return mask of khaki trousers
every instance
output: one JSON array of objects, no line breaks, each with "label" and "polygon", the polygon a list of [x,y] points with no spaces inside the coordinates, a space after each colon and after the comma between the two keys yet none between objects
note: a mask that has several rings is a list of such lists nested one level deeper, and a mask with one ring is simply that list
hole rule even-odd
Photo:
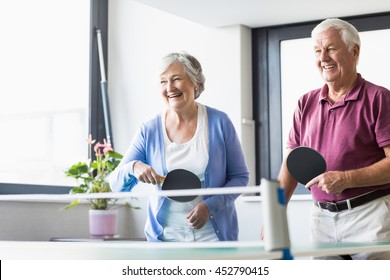
[{"label": "khaki trousers", "polygon": [[[311,209],[311,242],[390,242],[390,194],[352,209],[339,212],[331,212],[313,205]],[[366,260],[373,259],[390,260],[390,252],[382,252],[378,253],[364,253],[351,255],[352,259]],[[328,256],[314,259],[343,259],[339,256]]]}]

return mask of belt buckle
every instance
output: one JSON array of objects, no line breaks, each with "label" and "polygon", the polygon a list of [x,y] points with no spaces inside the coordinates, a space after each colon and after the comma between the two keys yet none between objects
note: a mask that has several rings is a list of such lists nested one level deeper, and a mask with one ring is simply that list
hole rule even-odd
[{"label": "belt buckle", "polygon": [[[338,212],[339,210],[337,204],[338,203],[332,202],[327,202],[326,205],[326,209],[332,212]],[[331,210],[329,207],[331,206],[335,208]]]}]

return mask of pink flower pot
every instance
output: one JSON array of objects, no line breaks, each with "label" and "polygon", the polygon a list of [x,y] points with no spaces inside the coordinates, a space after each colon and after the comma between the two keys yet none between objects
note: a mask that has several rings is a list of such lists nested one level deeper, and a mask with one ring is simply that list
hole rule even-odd
[{"label": "pink flower pot", "polygon": [[111,238],[116,236],[118,231],[118,210],[95,210],[89,209],[89,230],[91,238]]}]

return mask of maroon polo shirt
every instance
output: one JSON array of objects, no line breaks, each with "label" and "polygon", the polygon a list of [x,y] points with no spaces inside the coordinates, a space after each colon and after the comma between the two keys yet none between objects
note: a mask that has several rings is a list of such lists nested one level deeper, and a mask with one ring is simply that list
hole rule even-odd
[{"label": "maroon polo shirt", "polygon": [[[293,125],[287,143],[287,148],[294,148],[300,146],[307,146],[315,149],[323,155],[327,163],[327,171],[337,170],[341,171],[355,169],[369,166],[385,157],[383,147],[390,144],[390,90],[365,81],[359,74],[354,86],[348,94],[341,100],[332,105],[327,99],[328,88],[326,84],[320,89],[311,91],[300,98],[294,114]],[[343,200],[381,188],[390,188],[390,184],[385,185],[346,189],[338,196],[326,193],[315,185],[311,188],[313,199],[320,202]]]}]

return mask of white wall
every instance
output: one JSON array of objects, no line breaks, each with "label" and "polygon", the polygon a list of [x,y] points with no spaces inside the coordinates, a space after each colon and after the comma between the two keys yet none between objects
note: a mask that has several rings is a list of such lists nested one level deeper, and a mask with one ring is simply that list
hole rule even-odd
[{"label": "white wall", "polygon": [[[259,240],[260,233],[263,226],[263,222],[262,209],[263,205],[260,197],[250,197],[240,196],[236,202],[239,224],[239,241],[248,241]],[[295,199],[292,199],[289,203],[287,210],[288,225],[291,244],[297,245],[302,244],[306,244],[310,239],[310,233],[309,214],[312,203],[311,200],[306,198],[302,194]]]}]

